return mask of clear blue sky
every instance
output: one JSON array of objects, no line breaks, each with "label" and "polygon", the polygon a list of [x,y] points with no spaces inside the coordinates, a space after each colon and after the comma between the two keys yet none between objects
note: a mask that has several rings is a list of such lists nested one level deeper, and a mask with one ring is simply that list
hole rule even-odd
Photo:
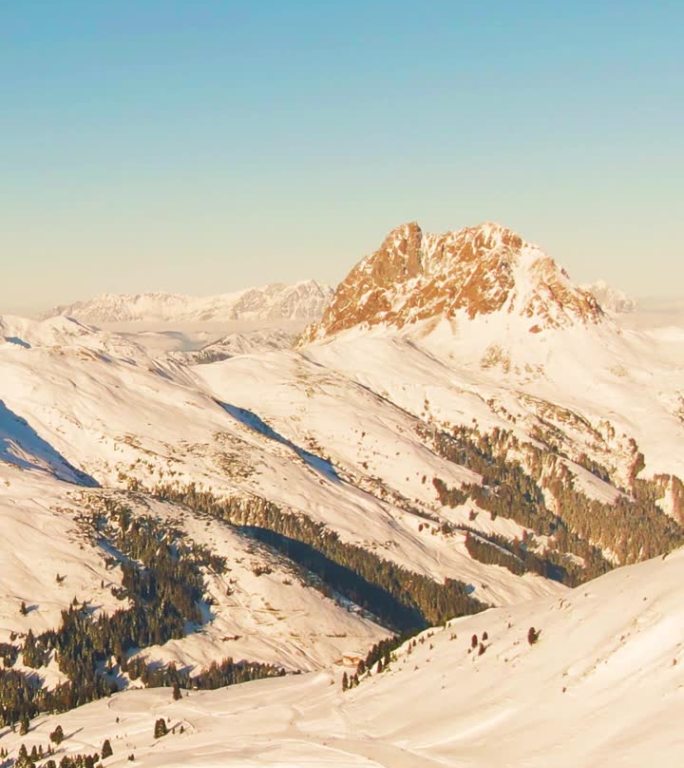
[{"label": "clear blue sky", "polygon": [[335,283],[395,225],[415,218],[429,231],[444,231],[494,218],[541,244],[580,281],[603,277],[637,295],[683,293],[684,265],[681,230],[684,219],[684,3],[638,0],[546,1],[256,0],[241,2],[192,0],[10,0],[0,3],[0,310],[36,307],[108,291],[173,290],[207,294],[265,282],[313,277]]}]

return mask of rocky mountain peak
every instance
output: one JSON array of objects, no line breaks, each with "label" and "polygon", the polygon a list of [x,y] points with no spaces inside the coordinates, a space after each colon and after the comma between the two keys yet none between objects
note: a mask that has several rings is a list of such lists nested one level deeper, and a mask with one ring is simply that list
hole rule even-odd
[{"label": "rocky mountain peak", "polygon": [[567,274],[552,258],[507,227],[491,222],[439,235],[425,233],[415,221],[394,228],[385,238],[379,249],[356,265],[338,288],[320,323],[310,326],[304,337],[305,342],[320,339],[359,325],[373,326],[382,324],[400,329],[416,322],[440,317],[451,318],[463,314],[469,318],[503,312],[529,320],[529,330],[534,333],[550,328],[566,327],[577,322],[594,323],[602,320],[603,312],[593,294],[574,285]]}]

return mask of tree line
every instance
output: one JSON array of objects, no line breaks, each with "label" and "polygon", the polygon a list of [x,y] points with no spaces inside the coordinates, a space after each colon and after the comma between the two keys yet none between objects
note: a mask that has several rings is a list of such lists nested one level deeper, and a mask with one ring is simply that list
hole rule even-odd
[{"label": "tree line", "polygon": [[488,607],[471,595],[467,585],[455,579],[446,579],[440,582],[386,559],[358,545],[343,541],[335,531],[303,515],[285,511],[274,503],[259,497],[217,498],[211,492],[198,490],[193,484],[185,487],[167,485],[157,486],[152,492],[161,499],[184,504],[192,509],[219,519],[268,544],[298,563],[311,570],[332,589],[368,609],[390,628],[402,631],[417,631],[431,625],[440,624],[451,618],[476,613]]}]

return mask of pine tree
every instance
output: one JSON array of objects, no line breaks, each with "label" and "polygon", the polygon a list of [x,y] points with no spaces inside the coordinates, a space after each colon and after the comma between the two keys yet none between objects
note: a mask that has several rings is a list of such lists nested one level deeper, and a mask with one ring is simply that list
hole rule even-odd
[{"label": "pine tree", "polygon": [[178,682],[173,683],[173,692],[172,696],[174,701],[180,700],[182,698],[182,694],[180,686]]},{"label": "pine tree", "polygon": [[113,755],[113,751],[111,745],[110,740],[106,739],[103,743],[101,750],[101,756],[103,760]]},{"label": "pine tree", "polygon": [[346,670],[343,675],[342,682],[342,688],[343,692],[348,690],[349,686],[348,676],[346,672]]},{"label": "pine tree", "polygon": [[156,719],[154,730],[154,738],[160,738],[167,735],[168,731],[166,723],[163,718]]},{"label": "pine tree", "polygon": [[50,738],[52,742],[58,745],[64,740],[64,734],[61,725],[58,725],[53,732],[50,733]]}]

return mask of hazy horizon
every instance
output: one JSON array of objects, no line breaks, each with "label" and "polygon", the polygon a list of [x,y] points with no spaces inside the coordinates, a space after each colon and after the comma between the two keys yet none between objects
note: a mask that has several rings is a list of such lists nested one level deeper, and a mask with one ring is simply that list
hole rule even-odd
[{"label": "hazy horizon", "polygon": [[[105,295],[119,295],[123,296],[150,293],[174,294],[196,298],[217,296],[262,287],[271,283],[278,282],[292,284],[305,281],[309,279],[314,280],[322,285],[328,285],[334,289],[338,283],[330,283],[314,278],[303,278],[302,280],[284,281],[274,281],[266,280],[260,283],[230,286],[224,289],[201,293],[181,290],[176,291],[159,289],[132,290],[111,292],[100,291],[92,294],[77,296],[67,300],[57,300],[47,304],[35,305],[26,305],[7,303],[0,303],[0,316],[6,314],[29,317],[36,317],[58,307],[89,301]],[[627,296],[637,302],[637,311],[655,314],[679,313],[684,311],[684,291],[661,294],[663,295],[645,294],[640,295],[626,292]],[[620,286],[612,283],[607,283],[611,288],[622,290]],[[597,278],[589,283],[597,282],[603,278]]]},{"label": "hazy horizon", "polygon": [[31,312],[105,293],[134,293],[152,290],[207,295],[268,283],[313,279],[334,285],[397,224],[416,219],[426,231],[441,232],[496,219],[541,246],[581,284],[601,279],[635,297],[677,295],[672,286],[684,285],[684,257],[677,225],[682,218],[684,59],[679,37],[684,8],[676,3],[544,6],[537,3],[461,2],[280,3],[132,2],[101,4],[69,0],[48,6],[30,1],[0,8],[3,130],[0,309]]}]

